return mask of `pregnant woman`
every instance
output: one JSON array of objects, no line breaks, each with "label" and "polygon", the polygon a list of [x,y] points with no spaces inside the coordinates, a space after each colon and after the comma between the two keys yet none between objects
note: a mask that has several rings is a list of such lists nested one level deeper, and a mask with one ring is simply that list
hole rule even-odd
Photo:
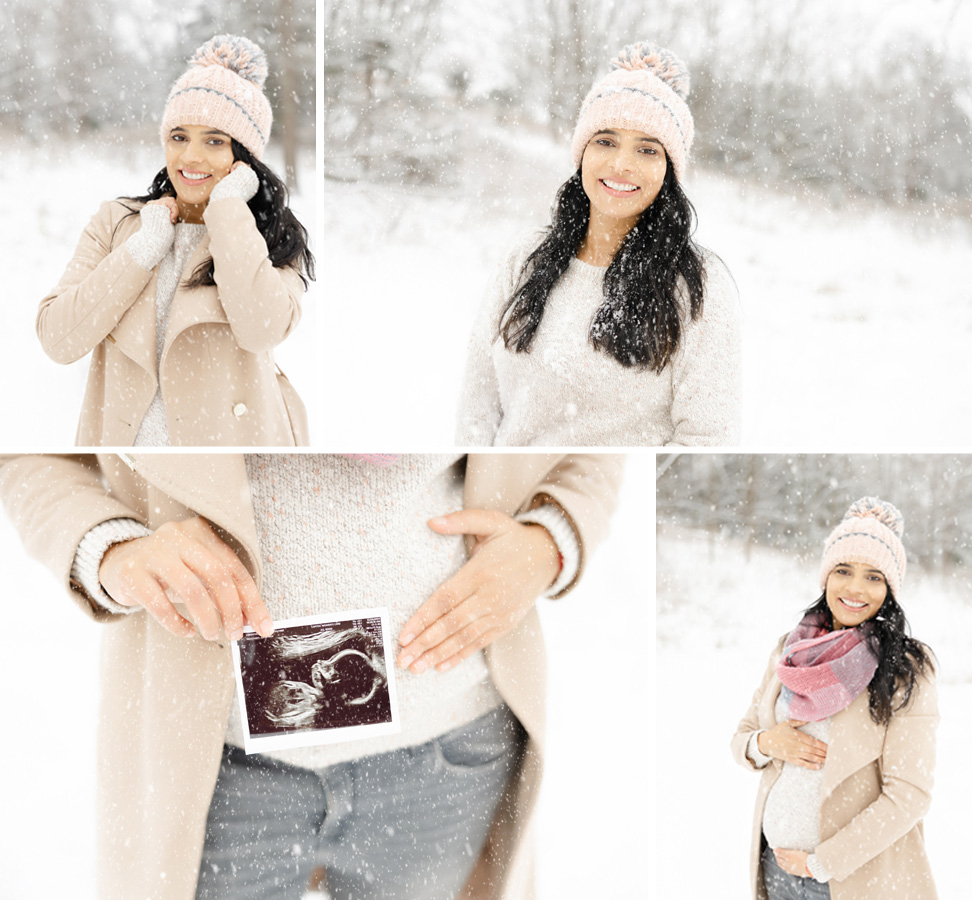
[{"label": "pregnant woman", "polygon": [[165,161],[145,196],[107,201],[89,223],[59,284],[40,302],[36,329],[44,349],[54,361],[67,364],[93,354],[76,439],[77,445],[295,445],[308,443],[306,414],[297,393],[274,364],[273,349],[292,331],[300,318],[300,299],[315,269],[305,230],[288,207],[286,186],[262,161],[272,122],[271,106],[262,90],[268,69],[261,48],[244,38],[220,34],[201,47],[170,92],[160,125]]},{"label": "pregnant woman", "polygon": [[908,635],[907,619],[900,604],[906,564],[901,515],[893,505],[870,496],[855,502],[826,541],[820,572],[821,595],[773,652],[766,673],[732,741],[733,756],[747,769],[762,772],[756,807],[751,861],[752,893],[758,899],[827,898],[834,900],[934,900],[937,894],[924,847],[922,820],[930,804],[935,756],[935,733],[938,721],[935,670],[929,648]]},{"label": "pregnant woman", "polygon": [[682,186],[695,127],[688,107],[689,77],[684,65],[671,52],[643,42],[623,49],[611,73],[596,82],[582,105],[571,146],[574,173],[559,190],[550,227],[519,242],[508,255],[481,310],[471,337],[457,425],[458,445],[617,446],[646,445],[714,445],[738,443],[740,436],[740,351],[738,303],[732,281],[718,258],[697,246],[692,239],[694,212]]}]

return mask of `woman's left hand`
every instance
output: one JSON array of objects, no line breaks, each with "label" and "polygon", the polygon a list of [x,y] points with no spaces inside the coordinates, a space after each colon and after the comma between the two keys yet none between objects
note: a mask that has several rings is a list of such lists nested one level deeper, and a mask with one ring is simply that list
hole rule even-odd
[{"label": "woman's left hand", "polygon": [[807,863],[808,853],[803,851],[786,849],[774,849],[774,853],[777,863],[781,869],[789,874],[802,877],[810,877],[806,867]]},{"label": "woman's left hand", "polygon": [[492,510],[468,509],[430,520],[428,526],[439,534],[476,535],[476,544],[469,559],[456,574],[441,585],[420,607],[403,628],[399,638],[402,648],[397,663],[417,674],[434,667],[441,671],[447,670],[515,627],[533,605],[537,597],[553,583],[559,571],[559,552],[553,539],[543,526],[521,523],[506,514]]},{"label": "woman's left hand", "polygon": [[248,202],[255,196],[259,189],[259,178],[253,168],[241,160],[236,160],[227,174],[215,184],[210,195],[210,202],[227,198],[235,197]]}]

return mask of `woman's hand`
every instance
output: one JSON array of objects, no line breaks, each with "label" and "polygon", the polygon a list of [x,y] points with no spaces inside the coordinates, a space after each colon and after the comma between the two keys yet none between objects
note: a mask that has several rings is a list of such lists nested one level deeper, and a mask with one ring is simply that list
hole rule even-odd
[{"label": "woman's hand", "polygon": [[[206,520],[196,517],[186,520],[164,524],[151,535],[114,545],[103,556],[99,570],[99,580],[110,597],[122,606],[141,606],[172,634],[187,637],[197,631],[208,640],[217,640],[221,627],[231,640],[241,638],[244,624],[251,624],[263,637],[273,633],[271,618],[247,569],[230,547],[219,538]],[[175,602],[183,603],[196,623],[195,627],[175,609]]]},{"label": "woman's hand", "polygon": [[811,769],[820,769],[826,760],[827,744],[797,730],[808,722],[792,719],[778,724],[772,728],[761,733],[757,739],[758,750],[765,755]]},{"label": "woman's hand", "polygon": [[145,206],[162,206],[167,208],[169,212],[170,223],[174,225],[177,223],[179,216],[179,211],[177,203],[174,197],[166,195],[156,200],[149,201]]},{"label": "woman's hand", "polygon": [[812,877],[807,868],[807,863],[808,853],[803,851],[786,849],[774,849],[774,853],[777,863],[783,871],[795,876],[804,877]]},{"label": "woman's hand", "polygon": [[247,202],[253,198],[259,190],[260,180],[253,168],[241,160],[236,160],[227,175],[215,184],[210,194],[209,202],[230,197],[236,197]]},{"label": "woman's hand", "polygon": [[397,663],[417,674],[433,667],[444,672],[514,628],[533,605],[536,599],[556,579],[559,569],[559,552],[551,536],[543,526],[521,523],[499,511],[470,509],[430,520],[428,526],[439,534],[468,534],[476,536],[476,544],[469,559],[456,574],[441,585],[421,606],[403,628],[399,638],[402,648]]}]

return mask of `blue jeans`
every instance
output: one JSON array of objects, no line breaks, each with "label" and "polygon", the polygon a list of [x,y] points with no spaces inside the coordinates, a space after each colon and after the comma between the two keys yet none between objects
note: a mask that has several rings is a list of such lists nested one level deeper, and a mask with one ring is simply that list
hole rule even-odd
[{"label": "blue jeans", "polygon": [[767,846],[763,851],[761,859],[762,878],[770,900],[830,900],[829,884],[817,882],[814,878],[790,875],[779,867],[772,849]]},{"label": "blue jeans", "polygon": [[210,809],[196,895],[197,900],[299,900],[314,866],[326,867],[328,888],[334,900],[452,900],[462,887],[481,851],[499,799],[517,763],[526,736],[521,725],[505,705],[470,723],[421,745],[363,758],[313,772],[226,747]]}]

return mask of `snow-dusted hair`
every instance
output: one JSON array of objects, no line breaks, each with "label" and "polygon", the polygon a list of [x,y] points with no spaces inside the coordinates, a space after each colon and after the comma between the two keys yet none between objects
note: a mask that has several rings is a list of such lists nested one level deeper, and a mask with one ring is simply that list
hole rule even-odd
[{"label": "snow-dusted hair", "polygon": [[[657,196],[626,236],[606,272],[603,283],[604,300],[594,316],[588,338],[595,348],[609,354],[624,366],[639,366],[657,373],[663,370],[677,352],[685,321],[700,317],[704,302],[705,266],[702,253],[693,240],[695,210],[682,190],[671,166],[667,166],[664,182]],[[497,324],[507,349],[528,353],[544,312],[548,294],[581,247],[590,220],[590,205],[579,170],[559,189],[548,234],[523,265],[517,286]]]}]

